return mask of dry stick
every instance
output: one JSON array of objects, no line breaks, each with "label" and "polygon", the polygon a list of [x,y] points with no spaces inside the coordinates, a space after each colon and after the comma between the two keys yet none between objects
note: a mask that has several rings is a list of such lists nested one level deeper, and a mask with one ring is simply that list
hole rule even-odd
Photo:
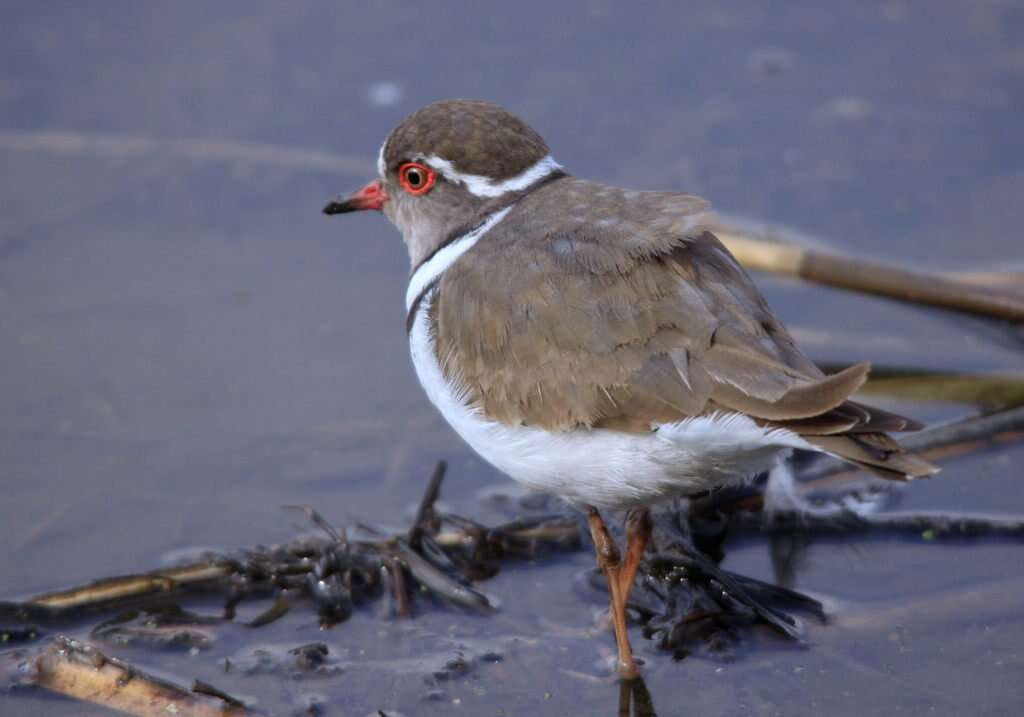
[{"label": "dry stick", "polygon": [[468,586],[458,583],[418,554],[402,538],[395,538],[389,545],[392,556],[402,563],[422,584],[436,594],[442,595],[451,602],[471,610],[481,613],[492,613],[495,609],[486,595]]},{"label": "dry stick", "polygon": [[393,558],[386,561],[387,566],[391,573],[393,580],[393,592],[396,605],[396,611],[398,616],[402,618],[407,618],[411,616],[411,608],[408,590],[405,580],[403,567],[397,559]]},{"label": "dry stick", "polygon": [[746,268],[802,278],[819,283],[919,304],[934,306],[975,315],[1024,323],[1024,299],[952,279],[946,276],[891,267],[874,262],[808,249],[795,245],[757,239],[731,227],[721,227],[715,233]]},{"label": "dry stick", "polygon": [[70,615],[79,610],[102,610],[112,606],[123,606],[136,599],[149,599],[163,595],[170,595],[183,588],[200,588],[229,578],[237,569],[237,564],[227,561],[207,562],[156,571],[146,574],[114,577],[98,580],[82,586],[36,596],[22,603],[0,603],[6,612],[24,613],[24,618],[31,620],[41,619],[48,615]]},{"label": "dry stick", "polygon": [[862,514],[849,509],[822,515],[800,511],[778,510],[766,519],[766,515],[743,512],[735,514],[731,526],[736,530],[745,529],[760,532],[766,529],[771,532],[787,534],[802,533],[820,535],[840,535],[881,531],[891,534],[922,536],[929,540],[946,538],[957,539],[978,538],[982,537],[1016,539],[1024,538],[1024,519],[1017,517],[944,513],[938,512],[891,512]]},{"label": "dry stick", "polygon": [[189,715],[193,717],[215,717],[251,715],[256,714],[231,698],[227,700],[197,693],[147,674],[119,660],[110,658],[89,645],[58,635],[53,641],[27,662],[25,673],[27,683],[79,700],[93,703],[138,717],[165,717],[170,714]]},{"label": "dry stick", "polygon": [[447,467],[446,461],[440,460],[436,464],[418,508],[411,527],[408,532],[408,542],[415,546],[424,529],[425,524],[433,517],[435,504],[440,496],[441,485],[446,473]]},{"label": "dry stick", "polygon": [[347,545],[347,540],[345,535],[337,530],[333,525],[322,516],[310,505],[284,505],[282,509],[300,511],[315,525],[323,531],[336,543],[342,546]]},{"label": "dry stick", "polygon": [[981,271],[977,272],[963,272],[945,273],[946,277],[962,283],[1017,292],[1024,291],[1024,271]]}]

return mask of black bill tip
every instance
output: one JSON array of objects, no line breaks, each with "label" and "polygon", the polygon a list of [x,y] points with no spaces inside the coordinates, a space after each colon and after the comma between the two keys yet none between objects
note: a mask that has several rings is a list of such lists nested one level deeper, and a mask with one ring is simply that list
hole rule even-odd
[{"label": "black bill tip", "polygon": [[336,200],[328,203],[322,210],[324,214],[329,216],[339,214],[350,212],[355,209],[350,202],[344,201],[336,201]]}]

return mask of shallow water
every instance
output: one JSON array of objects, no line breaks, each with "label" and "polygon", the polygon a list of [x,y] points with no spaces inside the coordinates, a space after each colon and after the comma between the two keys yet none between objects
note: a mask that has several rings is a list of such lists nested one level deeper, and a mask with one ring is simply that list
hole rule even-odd
[{"label": "shallow water", "polygon": [[[937,270],[1000,268],[1023,261],[1024,149],[1018,130],[1024,103],[1024,11],[1018,2],[860,3],[842,9],[813,3],[664,3],[637,10],[597,1],[564,8],[528,2],[498,8],[311,3],[225,5],[109,3],[90,8],[38,4],[0,10],[0,303],[0,451],[5,496],[0,504],[0,598],[35,593],[102,576],[152,568],[173,549],[276,542],[305,527],[278,506],[308,502],[333,519],[402,524],[438,456],[451,462],[444,500],[464,513],[477,513],[479,492],[504,480],[462,446],[422,397],[408,360],[402,321],[406,260],[398,235],[377,215],[328,220],[319,213],[325,201],[370,179],[379,142],[401,117],[431,99],[468,95],[502,102],[543,132],[560,161],[577,175],[640,188],[680,189],[707,196],[724,212],[797,228],[846,252]],[[1016,714],[1024,700],[1024,621],[1016,597],[1024,586],[1024,560],[1019,546],[1005,543],[949,544],[889,540],[812,545],[796,584],[834,605],[834,623],[809,626],[810,647],[801,651],[759,638],[733,663],[698,657],[677,664],[637,637],[654,706],[663,714]],[[323,638],[344,663],[341,676],[308,681],[220,673],[219,660],[252,652],[254,633],[233,632],[197,658],[126,652],[123,656],[187,682],[197,676],[279,714],[311,692],[327,698],[329,714],[569,714],[614,713],[619,687],[603,677],[610,638],[593,631],[600,600],[576,587],[591,558],[581,553],[543,565],[512,568],[485,585],[505,606],[491,621],[439,612],[406,623],[384,623],[367,612],[328,634],[297,613],[255,635],[262,644],[288,647]],[[757,277],[773,306],[815,359],[977,370],[1020,370],[1022,351],[997,328],[847,293]],[[949,462],[941,477],[906,490],[904,507],[1024,513],[1019,474],[1024,449],[1016,447]],[[474,655],[499,650],[501,662],[481,661],[466,678],[439,684],[425,675],[460,643]],[[79,714],[78,706],[37,696],[0,697],[0,714]],[[770,579],[768,548],[746,543],[729,554],[728,567]],[[961,406],[889,404],[930,421],[959,415]]]}]

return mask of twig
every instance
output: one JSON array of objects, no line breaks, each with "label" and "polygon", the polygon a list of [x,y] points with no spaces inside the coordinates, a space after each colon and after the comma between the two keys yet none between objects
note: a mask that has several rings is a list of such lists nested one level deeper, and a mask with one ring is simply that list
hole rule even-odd
[{"label": "twig", "polygon": [[796,277],[823,284],[860,292],[883,296],[911,303],[928,305],[975,315],[1024,323],[1024,298],[950,278],[946,275],[907,270],[878,263],[806,248],[792,244],[757,239],[734,227],[724,226],[716,229],[716,235],[746,268]]},{"label": "twig", "polygon": [[143,672],[122,661],[109,657],[90,645],[58,635],[41,650],[27,657],[21,653],[23,682],[80,700],[93,703],[138,717],[165,717],[170,714],[180,714],[195,717],[215,717],[251,715],[256,714],[238,701],[213,688],[191,691]]},{"label": "twig", "polygon": [[283,596],[276,599],[270,607],[247,623],[244,623],[249,627],[261,627],[272,623],[284,616],[291,610],[291,601],[286,597]]},{"label": "twig", "polygon": [[999,435],[1024,431],[1024,406],[979,416],[966,418],[961,420],[937,425],[905,437],[900,442],[907,448],[922,452],[964,442],[992,438]]},{"label": "twig", "polygon": [[194,694],[211,696],[222,701],[224,704],[234,708],[245,708],[245,704],[241,701],[216,687],[203,681],[196,679],[191,686],[191,690]]},{"label": "twig", "polygon": [[434,516],[434,505],[439,498],[441,485],[447,470],[447,463],[442,460],[437,462],[417,510],[413,523],[409,531],[408,538],[410,544],[414,546],[418,544],[420,536],[423,532],[428,522],[432,521]]},{"label": "twig", "polygon": [[21,603],[10,603],[0,602],[0,617],[6,616],[24,621],[71,617],[86,611],[101,611],[115,607],[124,608],[136,601],[152,602],[156,598],[172,596],[183,588],[201,589],[224,581],[237,571],[239,565],[233,561],[220,560],[192,564],[145,574],[106,578],[66,590],[43,594]]},{"label": "twig", "polygon": [[914,513],[898,511],[879,513],[861,513],[844,509],[822,515],[784,510],[776,511],[768,518],[762,514],[738,513],[733,516],[733,527],[788,534],[799,533],[812,533],[820,535],[835,535],[881,531],[898,534],[910,534],[930,540],[945,538],[951,539],[989,537],[1024,538],[1024,518],[929,512]]},{"label": "twig", "polygon": [[456,581],[437,568],[412,549],[405,540],[399,538],[392,542],[391,552],[424,586],[455,604],[479,612],[492,612],[494,608],[486,595]]},{"label": "twig", "polygon": [[289,505],[283,506],[283,509],[288,510],[300,511],[315,525],[323,531],[336,543],[343,546],[347,543],[345,535],[337,530],[333,525],[317,512],[311,505]]},{"label": "twig", "polygon": [[970,272],[959,272],[946,274],[947,277],[964,283],[993,288],[1006,289],[1019,292],[1024,291],[1024,271],[974,271]]},{"label": "twig", "polygon": [[[701,551],[694,546],[690,535],[675,520],[655,520],[652,541],[655,546],[662,545],[671,546],[671,553],[657,552],[645,558],[643,568],[653,575],[675,567],[683,570],[689,579],[707,583],[716,582],[721,590],[709,590],[709,594],[714,595],[721,592],[747,609],[760,620],[791,640],[802,641],[801,632],[795,620],[789,615],[756,598],[747,590],[742,577],[720,568]],[[805,600],[810,604],[817,604],[812,599],[799,595],[800,599]],[[753,587],[758,587],[755,582],[747,581]]]},{"label": "twig", "polygon": [[398,616],[402,618],[407,618],[411,616],[411,607],[403,569],[402,566],[397,559],[392,558],[386,561],[386,567],[392,580],[393,598],[395,602],[395,608]]}]

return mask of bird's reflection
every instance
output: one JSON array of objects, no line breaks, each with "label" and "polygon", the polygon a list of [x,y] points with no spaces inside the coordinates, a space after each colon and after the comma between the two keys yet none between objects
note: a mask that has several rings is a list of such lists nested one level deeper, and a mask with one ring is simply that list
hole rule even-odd
[{"label": "bird's reflection", "polygon": [[790,534],[780,533],[773,533],[770,538],[769,548],[775,583],[780,586],[789,589],[795,589],[797,574],[807,567],[807,555],[810,548],[811,538],[805,534],[795,533]]},{"label": "bird's reflection", "polygon": [[617,717],[656,717],[656,713],[650,693],[644,681],[641,677],[630,680],[620,680],[620,686],[618,710]]}]

